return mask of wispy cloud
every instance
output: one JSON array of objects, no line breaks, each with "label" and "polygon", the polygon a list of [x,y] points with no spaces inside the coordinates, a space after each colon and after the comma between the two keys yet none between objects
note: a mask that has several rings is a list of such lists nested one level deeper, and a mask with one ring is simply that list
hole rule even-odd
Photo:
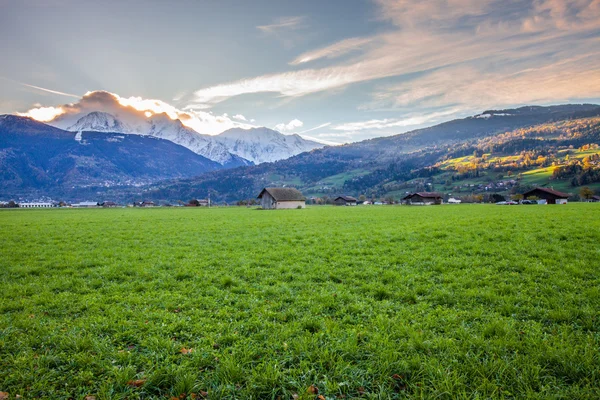
[{"label": "wispy cloud", "polygon": [[362,75],[358,65],[347,67],[336,67],[328,69],[317,70],[311,69],[281,74],[268,75],[205,88],[195,92],[195,102],[201,104],[215,104],[239,95],[266,92],[278,93],[284,96],[295,97],[338,87],[360,80]]},{"label": "wispy cloud", "polygon": [[290,30],[294,30],[302,27],[305,20],[305,16],[293,16],[291,17],[281,17],[277,19],[272,23],[267,25],[262,25],[255,27],[259,30],[267,34],[273,34],[277,33],[281,31]]},{"label": "wispy cloud", "polygon": [[328,58],[330,59],[339,57],[350,52],[364,48],[367,44],[372,44],[377,38],[366,37],[368,38],[354,38],[346,39],[329,46],[319,49],[301,54],[297,58],[290,62],[290,65],[297,65],[317,60],[323,58]]},{"label": "wispy cloud", "polygon": [[[333,60],[352,51],[356,55],[350,60],[319,69],[305,69],[244,79],[201,89],[195,92],[196,102],[210,106],[238,95],[269,92],[285,97],[297,97],[344,87],[351,84],[396,76],[402,83],[395,85],[395,91],[384,89],[374,94],[374,100],[388,100],[395,95],[394,101],[388,101],[388,106],[408,105],[436,98],[447,106],[452,105],[455,97],[465,98],[465,102],[488,97],[498,105],[523,103],[556,96],[562,99],[582,99],[599,96],[596,82],[600,82],[598,35],[600,31],[600,0],[544,0],[507,2],[503,0],[425,0],[418,2],[406,0],[375,0],[379,7],[379,17],[392,23],[393,29],[371,37],[346,39],[323,48],[301,54],[289,63],[296,66],[319,59]],[[538,72],[542,72],[547,86],[537,85]],[[556,67],[561,60],[582,59],[586,62],[568,62]],[[565,81],[568,76],[572,82],[571,86]],[[558,85],[551,83],[557,79]]]},{"label": "wispy cloud", "polygon": [[378,130],[392,128],[401,128],[422,125],[433,121],[437,121],[441,118],[446,117],[450,115],[454,115],[458,110],[454,108],[446,111],[429,113],[421,115],[415,115],[400,119],[374,119],[366,121],[354,122],[346,123],[334,126],[333,129],[339,131],[355,132],[365,130]]}]

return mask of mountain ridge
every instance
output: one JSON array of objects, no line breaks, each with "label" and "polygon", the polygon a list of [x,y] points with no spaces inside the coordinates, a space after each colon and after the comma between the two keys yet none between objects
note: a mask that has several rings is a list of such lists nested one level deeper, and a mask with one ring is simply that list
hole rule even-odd
[{"label": "mountain ridge", "polygon": [[172,119],[165,113],[152,115],[144,119],[139,116],[129,116],[127,121],[122,121],[116,116],[110,113],[99,111],[94,111],[81,116],[74,124],[64,127],[69,131],[117,132],[127,134],[147,135],[161,138],[183,146],[228,168],[276,161],[288,158],[302,152],[326,146],[324,144],[304,139],[297,135],[286,135],[271,129],[264,127],[246,129],[240,128],[232,128],[217,135],[204,135],[186,126],[178,119]]}]

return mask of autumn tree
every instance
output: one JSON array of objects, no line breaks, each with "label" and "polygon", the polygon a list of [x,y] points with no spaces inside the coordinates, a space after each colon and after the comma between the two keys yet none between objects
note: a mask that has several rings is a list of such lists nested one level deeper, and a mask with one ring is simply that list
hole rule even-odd
[{"label": "autumn tree", "polygon": [[591,199],[594,195],[594,191],[588,187],[587,186],[580,188],[580,197],[587,200]]}]

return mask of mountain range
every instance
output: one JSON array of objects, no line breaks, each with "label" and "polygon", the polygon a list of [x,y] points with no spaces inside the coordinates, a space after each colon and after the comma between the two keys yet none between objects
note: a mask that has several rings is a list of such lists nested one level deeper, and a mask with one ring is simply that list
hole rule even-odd
[{"label": "mountain range", "polygon": [[278,161],[312,149],[324,147],[323,144],[308,140],[296,135],[284,135],[276,131],[264,127],[247,129],[239,128],[233,128],[225,131],[218,135],[203,135],[186,126],[178,119],[172,119],[166,114],[155,114],[147,117],[138,113],[131,113],[123,114],[121,118],[109,113],[100,111],[94,111],[81,116],[74,124],[68,125],[73,118],[52,120],[49,124],[73,132],[84,132],[89,131],[144,135],[169,140],[211,160],[215,161],[227,168]]},{"label": "mountain range", "polygon": [[[424,184],[452,186],[449,179],[464,179],[444,169],[452,159],[488,152],[486,157],[516,159],[538,157],[549,159],[559,153],[566,154],[574,147],[600,142],[600,106],[591,104],[542,107],[532,106],[502,110],[489,110],[477,115],[398,135],[367,140],[346,145],[325,147],[302,152],[304,143],[293,136],[285,136],[266,128],[248,130],[232,129],[203,142],[204,137],[164,115],[149,119],[143,130],[106,113],[88,113],[62,130],[25,118],[4,115],[0,121],[0,166],[3,171],[0,193],[3,197],[36,192],[64,198],[79,196],[111,198],[121,200],[144,197],[155,200],[170,200],[206,197],[210,193],[216,199],[231,201],[253,197],[263,186],[295,186],[308,195],[318,195],[339,193],[384,195]],[[241,161],[228,162],[218,156],[224,148]],[[285,156],[290,148],[301,153],[275,162],[264,162]],[[493,163],[491,171],[504,171],[510,168]],[[518,174],[521,164],[510,167]],[[260,165],[247,165],[249,160],[255,160]],[[211,158],[199,154],[201,148]],[[127,162],[139,167],[129,169]],[[110,130],[121,130],[128,133],[115,133]]]}]

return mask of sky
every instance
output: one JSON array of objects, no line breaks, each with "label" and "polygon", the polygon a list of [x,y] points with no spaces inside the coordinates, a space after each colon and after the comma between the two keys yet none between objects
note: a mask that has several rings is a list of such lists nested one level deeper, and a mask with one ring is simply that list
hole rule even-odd
[{"label": "sky", "polygon": [[295,133],[330,143],[344,143],[400,133],[492,109],[499,109],[532,104],[600,103],[600,0],[182,0],[172,1],[0,0],[0,113],[18,113],[46,121],[93,104],[102,107],[102,99],[152,115],[163,112],[202,133],[217,134],[231,127],[267,126],[287,134]]}]

